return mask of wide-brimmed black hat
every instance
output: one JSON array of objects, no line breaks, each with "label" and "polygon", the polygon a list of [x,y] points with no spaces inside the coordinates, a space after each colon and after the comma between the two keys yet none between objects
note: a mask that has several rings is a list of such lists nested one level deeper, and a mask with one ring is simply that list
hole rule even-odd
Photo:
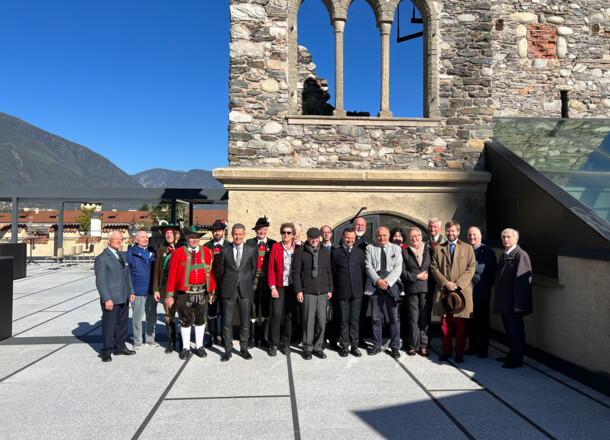
[{"label": "wide-brimmed black hat", "polygon": [[263,216],[258,219],[254,228],[252,229],[255,230],[262,227],[268,227],[270,226],[269,219],[265,216]]},{"label": "wide-brimmed black hat", "polygon": [[443,289],[441,293],[441,301],[446,313],[457,314],[464,310],[466,306],[466,302],[464,297],[460,290],[454,291],[448,291],[447,289]]},{"label": "wide-brimmed black hat", "polygon": [[160,225],[160,229],[163,236],[167,230],[171,230],[180,231],[180,226],[172,223],[168,223],[170,224]]},{"label": "wide-brimmed black hat", "polygon": [[225,229],[226,229],[227,225],[227,222],[223,220],[218,219],[213,223],[212,228],[212,230]]},{"label": "wide-brimmed black hat", "polygon": [[183,232],[184,236],[187,236],[192,234],[196,234],[200,236],[206,233],[204,231],[198,228],[200,227],[196,225],[191,225],[189,226],[184,228]]}]

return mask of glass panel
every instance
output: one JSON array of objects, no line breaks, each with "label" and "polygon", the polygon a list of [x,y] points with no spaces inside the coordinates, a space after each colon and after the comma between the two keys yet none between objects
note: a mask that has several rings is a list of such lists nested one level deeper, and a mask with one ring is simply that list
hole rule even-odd
[{"label": "glass panel", "polygon": [[595,212],[602,218],[610,223],[610,120],[587,119],[494,118],[494,138],[520,157],[554,183]]}]

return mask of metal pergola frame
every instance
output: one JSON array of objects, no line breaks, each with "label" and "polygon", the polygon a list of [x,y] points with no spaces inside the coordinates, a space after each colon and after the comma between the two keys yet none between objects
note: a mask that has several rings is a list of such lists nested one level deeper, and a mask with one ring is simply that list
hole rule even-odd
[{"label": "metal pergola frame", "polygon": [[18,224],[19,202],[28,201],[55,202],[59,204],[58,215],[57,248],[63,247],[63,216],[65,203],[93,203],[114,202],[131,203],[150,202],[167,203],[171,205],[171,220],[174,224],[176,220],[176,203],[189,203],[189,224],[193,223],[193,204],[228,204],[228,192],[224,189],[170,188],[76,188],[56,187],[52,188],[40,187],[0,187],[0,201],[7,201],[12,202],[12,224],[11,243],[18,243]]}]

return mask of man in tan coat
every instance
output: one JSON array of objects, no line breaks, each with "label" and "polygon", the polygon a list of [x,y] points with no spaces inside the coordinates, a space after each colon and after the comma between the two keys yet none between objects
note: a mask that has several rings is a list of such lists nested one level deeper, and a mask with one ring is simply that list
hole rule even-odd
[{"label": "man in tan coat", "polygon": [[[459,240],[460,226],[457,221],[451,220],[444,225],[447,242],[435,247],[430,270],[436,282],[436,286],[433,304],[433,313],[441,317],[442,343],[443,354],[438,359],[445,362],[452,355],[452,322],[454,316],[456,323],[456,363],[462,363],[466,342],[466,319],[471,318],[473,311],[471,280],[475,272],[476,262],[475,256],[472,246]],[[452,295],[455,301],[443,301],[443,296]],[[455,309],[446,309],[449,307],[455,307]]]}]

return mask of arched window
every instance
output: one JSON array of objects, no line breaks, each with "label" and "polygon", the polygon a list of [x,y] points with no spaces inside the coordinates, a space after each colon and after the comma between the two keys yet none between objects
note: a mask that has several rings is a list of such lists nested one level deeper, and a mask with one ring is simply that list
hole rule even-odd
[{"label": "arched window", "polygon": [[[364,236],[366,241],[369,243],[375,243],[375,232],[378,227],[383,226],[391,230],[396,227],[400,227],[406,235],[409,228],[413,227],[417,227],[421,229],[424,240],[426,239],[428,234],[426,225],[420,224],[410,219],[390,213],[376,213],[362,216],[367,222],[367,229]],[[333,237],[332,239],[334,244],[341,244],[341,236],[345,228],[353,226],[352,219],[340,224],[333,229]]]},{"label": "arched window", "polygon": [[[391,95],[400,103],[397,107],[402,114],[403,102],[413,100],[413,90],[417,91],[416,102],[421,99],[424,117],[439,118],[438,41],[438,15],[432,0],[405,0],[403,8],[409,10],[415,5],[420,14],[423,27],[421,49],[415,48],[413,52],[424,55],[403,55],[408,51],[391,44],[392,32],[395,42],[397,30],[393,30],[395,23],[396,9],[401,0],[320,0],[328,12],[334,35],[334,79],[328,78],[330,93],[335,95],[333,116],[346,116],[344,100],[344,78],[351,78],[346,81],[348,90],[351,86],[352,71],[359,71],[357,88],[359,94],[378,91],[379,117],[393,117],[393,113],[390,109],[390,65],[394,65],[394,83],[399,90]],[[368,58],[367,49],[369,42],[358,46],[360,58],[353,68],[350,59],[344,67],[344,36],[350,27],[350,19],[358,23],[357,17],[364,11],[365,1],[372,9],[379,35],[366,38],[373,46],[376,42],[379,48],[376,52],[378,61],[374,62]],[[298,16],[303,0],[289,0],[288,19],[288,85],[290,96],[289,113],[294,114],[301,114],[298,62],[299,53],[298,42]],[[362,70],[371,66],[379,66],[379,76],[370,74],[370,80],[362,84]],[[413,58],[419,58],[421,68],[416,70],[422,73],[414,78],[402,74],[408,70],[413,70]],[[390,47],[394,47],[395,56],[399,61],[390,63]],[[316,17],[317,30],[324,17]],[[414,80],[418,83],[415,87],[411,84]],[[412,115],[410,108],[404,112]],[[360,107],[360,103],[348,104]],[[367,29],[365,25],[355,27]],[[357,34],[355,38],[360,38],[363,34]],[[376,80],[380,86],[373,86]],[[423,93],[419,92],[423,84]],[[347,40],[348,49],[351,43]]]}]

